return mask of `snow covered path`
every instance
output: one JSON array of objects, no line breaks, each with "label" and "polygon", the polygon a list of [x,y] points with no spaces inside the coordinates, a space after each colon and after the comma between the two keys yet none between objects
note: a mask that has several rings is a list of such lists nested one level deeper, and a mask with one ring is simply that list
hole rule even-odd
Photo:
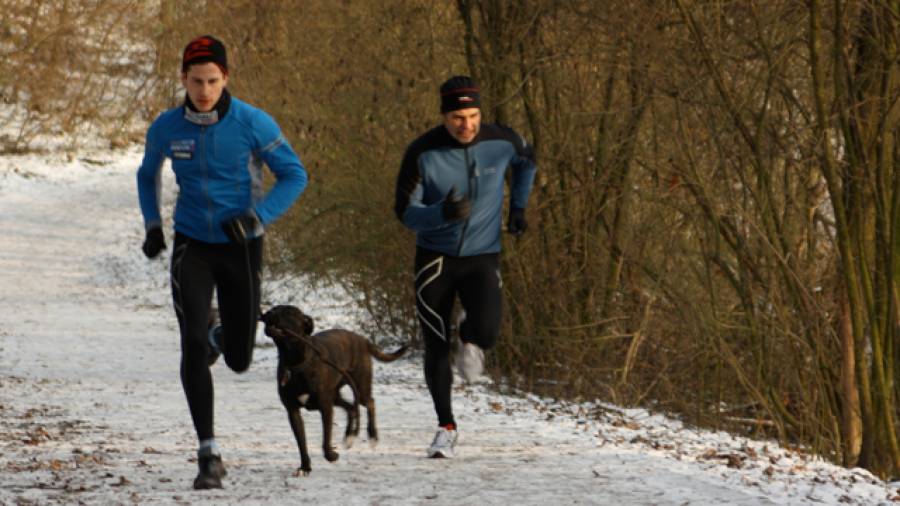
[{"label": "snow covered path", "polygon": [[[317,412],[304,412],[313,467],[310,477],[292,477],[300,459],[274,385],[275,352],[261,334],[251,370],[238,376],[219,362],[214,366],[217,435],[229,473],[223,491],[191,491],[196,443],[178,376],[179,347],[176,324],[169,300],[167,260],[146,261],[139,248],[143,236],[133,181],[141,152],[133,151],[90,155],[70,162],[46,156],[0,158],[0,504],[121,503],[187,504],[214,501],[218,504],[398,504],[457,505],[510,504],[888,504],[898,491],[863,471],[842,469],[766,442],[749,441],[719,433],[692,431],[675,421],[636,410],[622,410],[609,406],[581,406],[589,410],[603,408],[601,418],[579,416],[577,408],[532,398],[501,396],[482,387],[456,387],[455,408],[460,426],[459,458],[433,461],[423,456],[434,430],[434,417],[417,358],[376,366],[375,392],[381,441],[373,450],[364,439],[348,450],[339,447],[340,461],[329,465],[321,455],[321,423]],[[295,303],[317,318],[318,330],[337,325],[353,329],[356,314],[339,293],[312,291],[298,282],[267,284],[264,304]],[[169,178],[164,191],[175,193]]]}]

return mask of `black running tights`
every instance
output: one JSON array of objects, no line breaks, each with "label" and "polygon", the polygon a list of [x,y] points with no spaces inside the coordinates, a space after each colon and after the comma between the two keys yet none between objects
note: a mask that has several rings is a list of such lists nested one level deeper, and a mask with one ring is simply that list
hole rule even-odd
[{"label": "black running tights", "polygon": [[424,370],[426,382],[432,397],[439,425],[455,424],[451,404],[451,390],[453,379],[449,356],[451,347],[450,324],[455,295],[458,295],[466,317],[459,330],[460,339],[477,345],[485,351],[496,345],[501,322],[502,284],[499,265],[499,254],[489,254],[466,257],[452,257],[419,247],[416,253],[415,274],[416,307],[425,347]]},{"label": "black running tights", "polygon": [[217,296],[220,317],[224,332],[223,355],[227,366],[237,372],[243,372],[249,367],[255,342],[256,325],[259,316],[260,280],[263,241],[261,237],[249,240],[246,246],[231,243],[211,244],[195,240],[181,234],[176,234],[171,265],[171,283],[174,307],[179,323],[181,338],[181,379],[198,440],[214,438],[213,419],[214,393],[211,373],[208,364],[209,346],[207,336],[212,297],[214,288]]}]

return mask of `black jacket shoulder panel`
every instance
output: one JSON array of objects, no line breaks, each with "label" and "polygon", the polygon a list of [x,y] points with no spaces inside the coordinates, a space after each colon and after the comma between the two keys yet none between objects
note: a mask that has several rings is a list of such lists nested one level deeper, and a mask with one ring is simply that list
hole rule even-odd
[{"label": "black jacket shoulder panel", "polygon": [[411,194],[420,180],[418,161],[421,154],[431,150],[450,147],[455,141],[443,125],[438,125],[411,142],[407,148],[402,161],[395,188],[395,201],[394,212],[398,219],[402,220],[403,215],[409,203],[409,199]]},{"label": "black jacket shoulder panel", "polygon": [[409,144],[407,151],[415,153],[417,155],[432,150],[446,148],[461,147],[461,145],[454,139],[443,125],[439,125],[426,132]]}]

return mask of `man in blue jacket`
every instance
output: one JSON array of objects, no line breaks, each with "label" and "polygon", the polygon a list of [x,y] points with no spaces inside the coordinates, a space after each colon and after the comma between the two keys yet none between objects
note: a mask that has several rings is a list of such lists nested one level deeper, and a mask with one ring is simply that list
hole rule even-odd
[{"label": "man in blue jacket", "polygon": [[443,122],[411,143],[404,156],[396,185],[395,213],[404,225],[416,232],[415,284],[416,307],[425,346],[424,373],[438,419],[439,428],[427,452],[428,457],[452,458],[457,439],[457,428],[451,408],[451,388],[453,380],[449,357],[451,345],[450,322],[455,296],[459,296],[465,318],[458,326],[457,368],[464,380],[471,381],[481,376],[485,351],[495,346],[501,323],[502,284],[499,265],[501,218],[504,195],[504,177],[508,167],[512,168],[510,204],[506,230],[515,235],[524,233],[527,226],[524,213],[536,170],[531,148],[512,130],[497,124],[481,124],[480,94],[477,84],[468,76],[454,76],[440,87]]},{"label": "man in blue jacket", "polygon": [[[143,161],[137,173],[137,188],[147,236],[141,249],[148,258],[153,258],[166,248],[159,205],[161,168],[165,159],[170,158],[179,189],[174,215],[175,236],[171,264],[171,283],[173,302],[181,333],[181,380],[199,442],[198,459],[199,472],[194,482],[194,489],[221,488],[225,470],[213,431],[213,386],[210,368],[221,352],[228,367],[237,372],[245,371],[251,362],[259,310],[264,225],[270,224],[291,206],[307,185],[307,175],[302,163],[270,115],[229,95],[227,54],[223,44],[210,35],[191,40],[183,52],[182,83],[186,91],[185,104],[162,113],[148,129]],[[274,173],[277,182],[266,194],[263,188],[263,163]],[[214,327],[210,303],[215,290],[222,324]]]}]

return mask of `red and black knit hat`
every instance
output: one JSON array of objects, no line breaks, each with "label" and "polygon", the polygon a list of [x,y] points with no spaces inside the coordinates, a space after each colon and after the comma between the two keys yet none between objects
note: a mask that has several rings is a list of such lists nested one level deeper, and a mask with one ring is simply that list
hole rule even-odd
[{"label": "red and black knit hat", "polygon": [[479,87],[471,77],[461,75],[452,77],[442,84],[440,88],[441,102],[441,113],[445,113],[461,109],[472,108],[480,108],[480,102]]},{"label": "red and black knit hat", "polygon": [[216,63],[227,75],[228,68],[226,50],[223,43],[210,35],[205,35],[195,39],[188,43],[184,50],[182,64],[182,72],[186,72],[191,64],[210,62]]}]

